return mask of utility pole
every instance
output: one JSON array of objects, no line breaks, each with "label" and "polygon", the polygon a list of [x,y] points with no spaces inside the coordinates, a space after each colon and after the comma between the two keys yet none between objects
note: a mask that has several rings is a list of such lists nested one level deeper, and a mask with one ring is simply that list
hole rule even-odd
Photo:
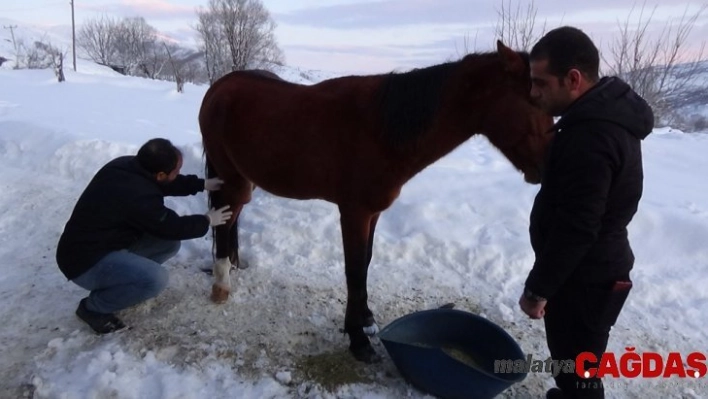
[{"label": "utility pole", "polygon": [[11,25],[9,26],[3,26],[4,29],[8,29],[10,30],[13,43],[13,46],[15,50],[15,56],[17,56],[18,50],[14,35],[14,33],[13,29],[15,29],[19,26],[15,25]]},{"label": "utility pole", "polygon": [[76,63],[76,49],[75,32],[75,28],[74,7],[74,0],[70,0],[71,7],[72,21],[72,48],[73,64],[73,68],[75,72],[77,70]]}]

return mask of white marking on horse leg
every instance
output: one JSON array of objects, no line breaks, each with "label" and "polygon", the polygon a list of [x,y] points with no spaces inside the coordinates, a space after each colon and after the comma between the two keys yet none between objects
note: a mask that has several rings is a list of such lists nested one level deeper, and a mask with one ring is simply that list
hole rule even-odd
[{"label": "white marking on horse leg", "polygon": [[230,291],[231,287],[230,275],[231,263],[228,257],[222,258],[216,260],[213,271],[215,278],[215,284],[219,284],[222,285]]},{"label": "white marking on horse leg", "polygon": [[215,282],[212,286],[212,292],[211,297],[212,301],[218,304],[227,303],[231,289],[231,284],[229,272],[231,268],[231,264],[228,258],[223,258],[217,260],[214,266],[214,270]]},{"label": "white marking on horse leg", "polygon": [[375,335],[379,332],[379,328],[377,324],[375,323],[374,323],[370,326],[363,327],[363,331],[366,335],[370,336],[374,336]]}]

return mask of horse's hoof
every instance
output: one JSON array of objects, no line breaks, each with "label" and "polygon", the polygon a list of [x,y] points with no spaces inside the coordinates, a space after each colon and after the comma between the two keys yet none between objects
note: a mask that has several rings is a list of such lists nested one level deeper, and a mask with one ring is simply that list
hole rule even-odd
[{"label": "horse's hoof", "polygon": [[216,283],[212,287],[211,299],[214,303],[221,304],[225,303],[228,299],[230,291],[228,287],[222,284]]},{"label": "horse's hoof", "polygon": [[367,364],[373,364],[381,362],[382,358],[378,355],[370,344],[366,344],[368,345],[357,348],[350,348],[350,351],[356,360],[363,362]]}]

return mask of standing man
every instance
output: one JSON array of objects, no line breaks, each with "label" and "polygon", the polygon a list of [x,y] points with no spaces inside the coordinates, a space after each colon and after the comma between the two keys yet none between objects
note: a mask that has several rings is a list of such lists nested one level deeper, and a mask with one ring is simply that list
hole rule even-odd
[{"label": "standing man", "polygon": [[69,280],[91,293],[80,301],[76,314],[98,334],[110,333],[127,327],[114,313],[157,296],[166,286],[169,273],[160,265],[178,252],[181,240],[203,237],[210,227],[225,223],[232,216],[226,207],[216,210],[212,209],[204,215],[179,216],[164,205],[164,196],[188,196],[206,190],[218,190],[223,182],[217,178],[204,180],[192,175],[179,175],[183,161],[181,152],[166,139],[157,138],[149,141],[140,148],[136,156],[125,156],[114,159],[99,170],[80,197],[59,240],[56,257],[59,268]]},{"label": "standing man", "polygon": [[[599,78],[599,54],[591,39],[581,31],[572,27],[561,27],[547,33],[533,48],[530,54],[532,86],[531,93],[538,105],[560,119],[555,126],[556,134],[550,146],[540,190],[537,195],[530,216],[530,237],[535,256],[535,262],[525,283],[525,289],[519,301],[521,309],[532,319],[544,319],[549,351],[554,360],[575,359],[581,352],[593,352],[599,361],[607,346],[610,331],[620,312],[631,287],[630,272],[634,263],[634,256],[628,240],[627,227],[637,210],[643,187],[643,174],[641,142],[653,129],[654,117],[650,106],[623,81],[616,77]],[[574,398],[605,398],[600,378],[581,378],[576,373],[561,373],[555,379],[557,387],[547,391],[547,399]]]}]

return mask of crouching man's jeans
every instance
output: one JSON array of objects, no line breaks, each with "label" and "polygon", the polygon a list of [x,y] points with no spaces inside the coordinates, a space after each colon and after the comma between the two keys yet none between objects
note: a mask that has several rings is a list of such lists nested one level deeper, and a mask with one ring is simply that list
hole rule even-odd
[{"label": "crouching man's jeans", "polygon": [[136,305],[156,296],[166,288],[168,280],[168,271],[160,265],[178,252],[181,245],[180,241],[166,241],[147,234],[128,249],[109,253],[87,271],[72,281],[79,286],[90,291],[86,305],[88,310],[100,313],[112,313]]}]

